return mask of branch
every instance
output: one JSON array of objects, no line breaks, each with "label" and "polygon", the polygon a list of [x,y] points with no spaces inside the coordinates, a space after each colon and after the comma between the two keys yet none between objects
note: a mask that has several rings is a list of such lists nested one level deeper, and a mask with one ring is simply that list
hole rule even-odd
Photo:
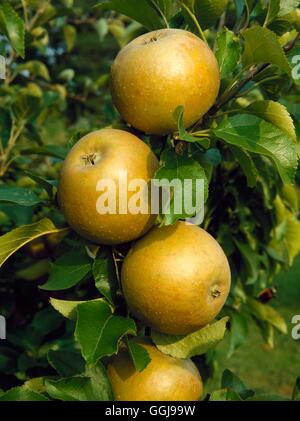
[{"label": "branch", "polygon": [[233,99],[235,98],[235,97],[248,83],[250,81],[256,76],[268,67],[269,67],[270,64],[262,64],[249,70],[244,80],[237,84],[236,87],[231,90],[226,98],[222,101],[218,103],[214,106],[211,109],[208,113],[210,117],[215,114],[221,108]]},{"label": "branch", "polygon": [[[228,96],[211,108],[207,115],[210,117],[214,115],[225,105],[229,102],[236,97],[236,96],[250,81],[264,70],[270,66],[269,62],[264,64],[261,64],[255,67],[252,67],[246,75],[245,79],[244,79],[233,88],[228,94]],[[300,38],[300,31],[295,38],[290,42],[283,47],[285,53],[291,51],[295,46]]]}]

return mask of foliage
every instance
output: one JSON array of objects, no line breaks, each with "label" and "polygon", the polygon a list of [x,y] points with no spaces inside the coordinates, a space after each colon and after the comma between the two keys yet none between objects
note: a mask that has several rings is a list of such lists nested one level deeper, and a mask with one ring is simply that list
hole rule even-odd
[{"label": "foliage", "polygon": [[[145,0],[103,0],[94,9],[95,1],[52,0],[38,1],[0,0],[0,53],[6,57],[6,77],[0,84],[0,245],[0,312],[8,319],[8,340],[0,343],[0,400],[109,400],[113,398],[105,367],[109,357],[116,353],[121,340],[127,345],[137,370],[143,370],[149,362],[149,354],[131,340],[132,336],[144,333],[145,327],[130,318],[120,290],[119,270],[129,246],[100,248],[88,243],[67,228],[55,199],[58,171],[69,149],[83,133],[108,125],[119,127],[122,123],[112,104],[109,91],[109,69],[118,50],[136,36],[147,31],[168,27],[186,28],[201,37],[214,49],[221,71],[221,88],[217,102],[204,118],[188,131],[183,126],[183,106],[174,112],[179,131],[163,139],[138,134],[162,160],[158,176],[171,177],[174,172],[185,178],[186,174],[205,177],[207,196],[204,227],[217,238],[229,258],[233,276],[231,293],[219,321],[183,338],[173,337],[152,332],[153,341],[163,352],[180,357],[189,357],[205,353],[224,336],[227,318],[230,338],[230,356],[246,337],[249,316],[256,322],[266,343],[273,346],[273,329],[285,335],[287,328],[280,314],[269,304],[260,302],[262,290],[272,287],[275,274],[291,265],[300,248],[298,215],[299,203],[297,160],[299,153],[299,80],[295,78],[293,57],[299,49],[299,22],[294,13],[298,2],[271,1]],[[232,372],[224,371],[221,388],[206,398],[210,400],[241,400],[278,399],[248,390]],[[161,215],[161,225],[175,223],[177,215]],[[299,398],[299,378],[292,398]]]}]

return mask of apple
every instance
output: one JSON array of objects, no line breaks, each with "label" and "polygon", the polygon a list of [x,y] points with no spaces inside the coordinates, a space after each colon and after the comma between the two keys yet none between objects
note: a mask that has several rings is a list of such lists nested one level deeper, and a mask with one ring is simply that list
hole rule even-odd
[{"label": "apple", "polygon": [[178,29],[163,29],[144,34],[135,39],[122,49],[117,56],[112,66],[111,73],[111,89],[113,101],[116,107],[125,121],[141,131],[151,134],[164,135],[177,130],[177,124],[173,116],[173,111],[180,105],[185,106],[184,119],[185,127],[190,127],[200,119],[213,105],[218,94],[220,83],[220,76],[217,62],[213,53],[207,45],[195,35],[187,31]]},{"label": "apple", "polygon": [[[147,200],[145,213],[132,214],[127,205],[137,192],[127,190],[127,185],[120,184],[122,180],[128,183],[135,180],[141,180],[148,183],[158,169],[159,163],[156,157],[149,147],[141,140],[129,132],[110,128],[105,128],[88,134],[75,144],[66,158],[61,169],[58,188],[58,201],[61,209],[68,223],[79,235],[96,244],[120,244],[136,239],[148,231],[155,222],[156,216],[152,214]],[[103,185],[99,187],[102,182],[111,182],[116,188],[115,194],[111,191],[116,205],[114,209],[107,209],[106,213],[98,210],[99,201],[108,189]],[[105,212],[105,202],[103,198],[102,204]],[[123,209],[119,206],[122,202]]]},{"label": "apple", "polygon": [[231,276],[228,261],[220,245],[209,233],[197,226],[183,222],[178,222],[174,225],[154,228],[142,238],[135,243],[124,260],[122,268],[121,277],[123,292],[129,308],[134,315],[148,326],[162,333],[178,335],[184,335],[197,330],[213,321],[223,306],[229,293]]},{"label": "apple", "polygon": [[112,387],[115,399],[118,401],[195,401],[200,399],[203,387],[201,378],[198,370],[194,363],[189,359],[179,359],[166,355],[161,352],[146,339],[139,338],[136,342],[147,351],[152,360],[142,372],[136,371],[128,351],[125,347],[120,347],[118,354],[108,366],[108,373]]}]

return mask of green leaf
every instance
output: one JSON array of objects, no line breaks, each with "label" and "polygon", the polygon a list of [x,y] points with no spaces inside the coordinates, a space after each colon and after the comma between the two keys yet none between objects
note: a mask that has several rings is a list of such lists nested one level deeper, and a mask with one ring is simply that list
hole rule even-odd
[{"label": "green leaf", "polygon": [[18,95],[16,100],[12,106],[12,112],[14,116],[17,121],[23,121],[30,120],[37,116],[40,112],[41,97],[30,94],[28,94],[24,91]]},{"label": "green leaf", "polygon": [[297,401],[299,401],[300,399],[300,378],[299,376],[296,380],[295,386],[293,392],[292,396],[292,400]]},{"label": "green leaf", "polygon": [[194,11],[199,22],[202,28],[202,29],[206,29],[214,25],[219,17],[220,17],[225,10],[229,0],[194,0]]},{"label": "green leaf", "polygon": [[247,275],[247,284],[252,284],[256,282],[258,277],[258,272],[260,265],[259,257],[256,252],[253,251],[248,244],[242,242],[235,239],[234,242],[236,245],[243,258],[243,261]]},{"label": "green leaf", "polygon": [[0,144],[1,146],[1,143],[4,148],[7,144],[9,140],[11,133],[12,125],[12,121],[10,113],[6,109],[2,108],[0,108]]},{"label": "green leaf", "polygon": [[36,60],[31,60],[17,66],[16,73],[18,74],[23,71],[25,70],[29,71],[31,75],[36,77],[40,77],[49,82],[50,78],[48,70],[46,66],[43,62]]},{"label": "green leaf", "polygon": [[231,144],[257,154],[261,154],[267,156],[272,159],[284,183],[288,184],[293,183],[297,166],[297,154],[295,145],[287,134],[273,125],[255,116],[245,114],[241,114],[230,118],[224,121],[218,128],[213,130],[216,136]]},{"label": "green leaf", "polygon": [[192,356],[204,354],[222,340],[226,331],[226,324],[230,317],[223,317],[222,319],[204,327],[197,331],[184,336],[180,335],[168,335],[153,331],[151,335],[154,342],[159,350],[164,353],[177,358],[191,358]]},{"label": "green leaf", "polygon": [[41,201],[32,189],[28,188],[16,187],[5,186],[1,185],[0,188],[0,202],[8,203],[12,203],[23,206],[33,206],[37,204],[41,203]]},{"label": "green leaf", "polygon": [[269,24],[277,17],[280,10],[280,0],[268,0],[268,7],[267,14],[265,20],[265,26]]},{"label": "green leaf", "polygon": [[133,340],[128,340],[127,342],[127,346],[136,370],[140,372],[144,370],[151,361],[151,359],[146,349],[141,345],[137,343]]},{"label": "green leaf", "polygon": [[50,298],[50,303],[54,308],[56,310],[60,313],[65,317],[67,318],[74,319],[76,318],[76,309],[79,304],[81,304],[89,302],[99,302],[97,301],[105,302],[103,298],[99,298],[94,300],[84,301],[79,301],[61,300],[53,298]]},{"label": "green leaf", "polygon": [[[171,195],[170,200],[163,204],[163,216],[162,225],[170,225],[180,219],[193,216],[201,211],[208,196],[208,181],[203,167],[196,161],[192,158],[186,155],[177,155],[173,149],[171,150],[165,150],[161,156],[162,165],[160,169],[156,172],[155,179],[162,182],[162,180],[172,182],[172,180],[177,180],[176,186],[171,189]],[[201,184],[197,189],[197,184],[200,180],[204,180],[204,203],[201,199]],[[192,180],[192,187],[184,189],[188,182],[188,180]],[[188,208],[189,206],[193,205],[195,209],[191,212]]]},{"label": "green leaf", "polygon": [[98,359],[104,356],[109,356],[117,352],[120,339],[126,334],[130,333],[134,335],[136,334],[136,328],[133,320],[118,316],[113,316],[109,305],[104,302],[88,302],[77,306],[77,322],[75,332],[75,336],[80,344],[83,356],[88,364],[96,363]]},{"label": "green leaf", "polygon": [[107,19],[103,18],[99,18],[93,25],[98,34],[99,38],[99,41],[102,42],[107,34],[109,30]]},{"label": "green leaf", "polygon": [[165,16],[166,20],[168,20],[169,21],[176,13],[179,9],[177,2],[174,2],[174,0],[149,0],[154,4],[157,6],[161,14]]},{"label": "green leaf", "polygon": [[80,131],[73,134],[68,141],[68,150],[71,150],[76,143],[83,137],[89,133],[82,132]]},{"label": "green leaf", "polygon": [[253,64],[257,64],[268,63],[273,64],[278,67],[289,75],[291,74],[291,68],[282,47],[279,43],[276,36],[273,32],[266,28],[257,25],[245,30],[242,34],[245,40],[245,47],[243,55],[243,62],[245,66],[249,66]]},{"label": "green leaf", "polygon": [[263,393],[257,393],[252,397],[248,398],[247,401],[265,401],[263,402],[270,401],[289,401],[289,399],[285,397],[278,395],[266,392],[261,392]]},{"label": "green leaf", "polygon": [[221,383],[221,387],[229,389],[235,392],[240,395],[242,399],[246,399],[249,397],[254,395],[254,392],[248,389],[247,388],[243,382],[234,373],[227,369],[223,372]]},{"label": "green leaf", "polygon": [[42,377],[33,377],[35,378],[30,378],[30,379],[25,381],[23,385],[23,387],[30,390],[34,392],[41,393],[45,393],[44,380],[44,378]]},{"label": "green leaf", "polygon": [[247,185],[251,188],[255,186],[257,182],[258,172],[253,160],[250,154],[245,150],[232,145],[231,144],[230,149],[234,156],[237,161],[238,161],[247,180]]},{"label": "green leaf", "polygon": [[101,363],[98,363],[95,367],[88,369],[85,375],[69,377],[65,379],[53,380],[48,379],[45,381],[45,385],[47,392],[52,398],[64,401],[108,401],[113,400],[112,390],[105,370]]},{"label": "green leaf", "polygon": [[62,377],[69,377],[83,373],[85,370],[85,362],[80,354],[80,353],[72,351],[64,350],[51,350],[51,348],[48,352],[47,357],[49,363],[58,373]]},{"label": "green leaf", "polygon": [[40,286],[41,289],[51,291],[62,290],[70,288],[75,285],[91,272],[92,267],[91,260],[85,251],[75,249],[66,253],[62,256],[57,259],[53,264],[50,270],[49,278],[46,284]]},{"label": "green leaf", "polygon": [[242,401],[242,399],[239,394],[229,389],[225,388],[226,389],[221,389],[214,391],[210,394],[209,401]]},{"label": "green leaf", "polygon": [[40,335],[43,337],[59,328],[63,321],[62,317],[49,306],[35,313],[33,320],[31,321],[30,328],[35,331],[35,333]]},{"label": "green leaf", "polygon": [[24,59],[25,53],[25,26],[22,20],[12,7],[7,0],[0,0],[0,19],[5,27],[6,33],[13,47],[18,54]]},{"label": "green leaf", "polygon": [[163,21],[156,7],[150,2],[146,0],[102,0],[96,7],[113,10],[124,15],[125,15],[138,22],[150,30],[160,29],[166,26]]},{"label": "green leaf", "polygon": [[111,250],[108,248],[101,248],[96,257],[93,264],[93,274],[95,281],[96,287],[99,291],[111,304],[115,303],[116,297],[116,292],[118,288],[118,282],[115,265]]},{"label": "green leaf", "polygon": [[282,256],[282,260],[285,261],[284,257],[287,255],[288,259],[286,260],[291,264],[300,251],[300,223],[298,219],[298,208],[296,211],[292,212],[286,207],[279,195],[277,195],[274,201],[274,205],[276,213],[277,224],[274,228],[273,235],[268,247],[269,251],[272,249],[280,255]]},{"label": "green leaf", "polygon": [[67,47],[67,51],[70,52],[73,50],[75,44],[77,33],[76,28],[72,25],[68,24],[63,27],[63,33],[65,42]]},{"label": "green leaf", "polygon": [[247,320],[244,313],[238,311],[232,308],[227,308],[226,311],[230,317],[230,327],[229,344],[229,348],[227,358],[231,357],[235,350],[244,343],[246,338],[248,334],[248,325]]},{"label": "green leaf", "polygon": [[300,2],[299,0],[280,0],[280,9],[279,16],[283,16],[291,12],[299,6]]},{"label": "green leaf", "polygon": [[66,229],[60,229],[56,228],[50,219],[45,218],[37,222],[32,224],[19,227],[7,233],[0,237],[0,268],[3,264],[9,257],[23,246],[33,240],[44,235],[53,233],[57,233],[66,231]]},{"label": "green leaf", "polygon": [[251,112],[256,115],[271,123],[275,126],[279,128],[284,132],[295,142],[297,142],[297,137],[296,135],[294,123],[290,115],[285,106],[277,102],[269,100],[260,100],[252,103],[245,109]]},{"label": "green leaf", "polygon": [[56,8],[49,2],[45,3],[43,8],[38,15],[36,20],[35,21],[35,29],[44,25],[45,23],[50,21],[57,13],[57,8]]},{"label": "green leaf", "polygon": [[65,7],[69,8],[73,7],[74,1],[75,0],[61,0],[61,1],[65,6]]},{"label": "green leaf", "polygon": [[54,188],[56,185],[56,180],[51,181],[44,179],[46,178],[41,177],[38,175],[28,171],[24,171],[24,173],[37,183],[40,187],[44,189],[48,194],[49,198],[53,199],[54,197]]},{"label": "green leaf", "polygon": [[274,347],[274,328],[270,323],[255,319],[255,321],[265,342],[272,350]]},{"label": "green leaf", "polygon": [[287,332],[287,328],[286,323],[282,316],[272,307],[268,305],[260,303],[260,302],[250,297],[247,297],[247,304],[250,311],[257,319],[270,323],[273,326],[281,333],[286,334]]},{"label": "green leaf", "polygon": [[0,401],[48,401],[49,399],[45,396],[41,394],[31,390],[25,387],[14,387],[6,392],[0,396]]},{"label": "green leaf", "polygon": [[224,28],[223,31],[218,33],[216,41],[216,53],[215,53],[219,66],[221,77],[223,79],[232,75],[232,73],[236,68],[240,59],[240,45],[236,38],[234,33],[226,28]]},{"label": "green leaf", "polygon": [[44,145],[46,146],[39,147],[35,147],[27,148],[22,150],[22,154],[34,154],[48,156],[54,157],[59,159],[64,160],[68,153],[68,148],[57,146],[59,145]]},{"label": "green leaf", "polygon": [[49,259],[42,259],[37,261],[22,269],[15,271],[15,275],[17,279],[21,279],[29,281],[37,280],[48,273],[50,268],[50,263]]},{"label": "green leaf", "polygon": [[210,143],[209,139],[205,138],[200,138],[195,135],[195,132],[193,135],[187,132],[185,128],[184,119],[184,106],[181,105],[177,107],[173,113],[173,116],[178,126],[178,132],[179,130],[178,136],[180,140],[193,143],[195,142],[200,143],[203,147],[208,148],[210,144]]}]

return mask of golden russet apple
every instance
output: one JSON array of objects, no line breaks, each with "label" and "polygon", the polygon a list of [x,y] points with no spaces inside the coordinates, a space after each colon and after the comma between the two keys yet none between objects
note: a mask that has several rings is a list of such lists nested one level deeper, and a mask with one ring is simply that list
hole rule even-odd
[{"label": "golden russet apple", "polygon": [[[129,211],[120,214],[119,207],[120,200],[127,204],[135,193],[119,186],[120,176],[123,181],[125,173],[129,184],[131,180],[140,179],[148,183],[158,169],[159,163],[153,152],[145,143],[135,136],[125,131],[108,128],[95,131],[85,136],[73,146],[62,166],[59,180],[58,193],[58,201],[61,209],[69,225],[81,236],[97,244],[118,244],[130,241],[143,235],[154,223],[156,215],[151,215],[147,201],[148,213],[133,214]],[[104,192],[96,191],[99,180],[112,180],[116,186],[116,213],[100,214],[97,208],[97,201]]]},{"label": "golden russet apple", "polygon": [[140,130],[149,134],[164,135],[177,130],[177,124],[173,116],[175,109],[181,105],[185,107],[184,118],[185,127],[190,127],[200,119],[213,105],[218,94],[220,83],[220,76],[217,62],[213,53],[207,45],[195,35],[187,31],[179,29],[162,29],[145,34],[135,39],[122,49],[117,56],[112,66],[111,73],[111,89],[114,104],[125,121]]},{"label": "golden russet apple", "polygon": [[108,373],[112,387],[115,399],[118,401],[195,401],[200,399],[203,387],[201,378],[198,370],[194,363],[189,359],[180,359],[171,357],[162,353],[146,339],[138,339],[136,342],[145,348],[149,354],[151,361],[143,371],[136,371],[128,351],[125,347],[121,347],[117,355],[108,366]]},{"label": "golden russet apple", "polygon": [[183,222],[178,222],[172,226],[156,227],[135,243],[124,260],[121,276],[124,296],[131,311],[136,317],[152,328],[163,333],[178,335],[183,335],[197,330],[209,323],[217,316],[224,304],[229,293],[231,276],[228,261],[222,249],[218,243],[209,233],[197,226]]}]

